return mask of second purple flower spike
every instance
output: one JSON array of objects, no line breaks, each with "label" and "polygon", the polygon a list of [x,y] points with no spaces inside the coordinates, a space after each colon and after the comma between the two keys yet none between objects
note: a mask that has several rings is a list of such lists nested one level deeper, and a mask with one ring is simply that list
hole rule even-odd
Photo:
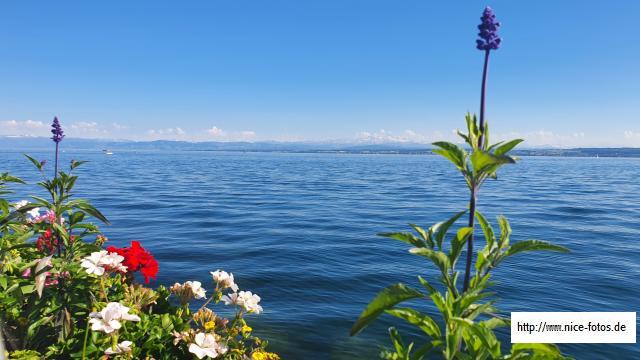
[{"label": "second purple flower spike", "polygon": [[501,43],[501,38],[499,37],[497,32],[500,26],[500,23],[496,21],[496,17],[493,11],[490,7],[486,7],[481,18],[482,23],[478,27],[479,31],[478,36],[481,38],[476,40],[477,46],[478,49],[487,51],[494,50],[498,49]]}]

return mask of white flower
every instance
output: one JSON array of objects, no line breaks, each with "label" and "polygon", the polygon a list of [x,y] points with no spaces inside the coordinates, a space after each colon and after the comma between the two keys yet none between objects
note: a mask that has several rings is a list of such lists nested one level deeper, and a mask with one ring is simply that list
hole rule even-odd
[{"label": "white flower", "polygon": [[91,312],[89,323],[92,323],[92,331],[102,331],[108,334],[120,328],[121,324],[120,320],[140,321],[140,319],[137,315],[128,314],[129,308],[116,302],[107,303],[107,306],[99,312]]},{"label": "white flower", "polygon": [[105,273],[105,268],[101,265],[103,265],[103,258],[109,253],[105,250],[100,251],[92,253],[88,256],[82,259],[81,263],[81,267],[86,268],[86,272],[90,274],[94,274],[100,276]]},{"label": "white flower", "polygon": [[246,312],[258,314],[262,312],[263,308],[258,304],[261,299],[257,294],[253,294],[249,291],[241,291],[238,293],[233,293],[223,296],[222,299],[225,303],[226,306],[231,304],[243,307]]},{"label": "white flower", "polygon": [[184,304],[193,298],[198,299],[206,299],[206,290],[202,286],[201,282],[197,281],[186,281],[184,284],[176,283],[172,286],[171,285],[170,291],[179,297]]},{"label": "white flower", "polygon": [[22,200],[13,204],[13,207],[17,210],[27,205],[28,203],[28,201],[26,200]]},{"label": "white flower", "polygon": [[27,212],[27,214],[30,218],[34,219],[40,216],[40,208],[33,208]]},{"label": "white flower", "polygon": [[215,358],[219,355],[226,353],[227,349],[226,345],[219,344],[217,343],[214,335],[206,333],[198,333],[195,337],[195,343],[191,343],[189,347],[189,352],[193,353],[198,359],[202,359],[206,356],[211,358]]},{"label": "white flower", "polygon": [[184,283],[184,287],[190,288],[190,289],[195,299],[201,299],[206,298],[206,290],[202,287],[201,282],[197,281],[188,281]]},{"label": "white flower", "polygon": [[242,298],[244,308],[247,312],[251,313],[260,314],[264,309],[258,304],[261,299],[257,294],[253,294],[249,291],[242,291],[239,293],[239,297]]},{"label": "white flower", "polygon": [[102,265],[108,267],[109,270],[127,272],[127,267],[122,264],[124,257],[115,252],[111,252],[104,256],[101,260]]},{"label": "white flower", "polygon": [[132,343],[131,341],[124,341],[118,344],[117,344],[115,350],[111,347],[104,351],[105,354],[108,355],[123,353],[126,353],[131,351],[131,347]]},{"label": "white flower", "polygon": [[222,288],[220,289],[231,288],[233,292],[238,292],[238,286],[235,284],[233,274],[221,270],[217,270],[214,272],[210,272],[214,281]]},{"label": "white flower", "polygon": [[94,252],[82,259],[81,264],[82,267],[86,268],[87,273],[100,276],[104,274],[106,270],[117,271],[125,271],[128,269],[122,263],[124,257],[116,253],[110,253],[103,249],[102,251]]},{"label": "white flower", "polygon": [[234,292],[227,295],[222,296],[222,301],[224,301],[225,305],[229,305],[234,304],[232,305],[237,305],[241,306],[242,304],[239,298],[237,293]]}]

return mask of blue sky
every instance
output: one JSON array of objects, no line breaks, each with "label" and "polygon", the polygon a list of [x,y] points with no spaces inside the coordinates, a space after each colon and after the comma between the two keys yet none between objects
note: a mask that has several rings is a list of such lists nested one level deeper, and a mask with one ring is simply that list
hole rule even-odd
[{"label": "blue sky", "polygon": [[407,141],[424,142],[452,138],[452,130],[462,126],[465,111],[478,111],[482,53],[474,48],[478,20],[485,5],[492,6],[503,25],[500,32],[504,42],[500,50],[492,54],[488,95],[487,116],[497,137],[523,136],[529,145],[579,146],[640,145],[640,47],[637,24],[640,13],[640,1],[479,1],[257,0],[245,1],[162,2],[70,1],[51,2],[19,1],[3,3],[0,13],[0,135],[44,135],[53,116],[58,115],[70,136],[138,139],[233,140],[278,140]]}]

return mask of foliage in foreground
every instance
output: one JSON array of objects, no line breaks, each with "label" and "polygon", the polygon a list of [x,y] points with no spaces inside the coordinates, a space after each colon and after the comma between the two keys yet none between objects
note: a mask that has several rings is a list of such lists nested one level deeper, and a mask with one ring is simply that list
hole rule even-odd
[{"label": "foliage in foreground", "polygon": [[[85,220],[92,217],[106,223],[107,219],[85,200],[72,199],[71,192],[78,177],[71,173],[81,162],[72,161],[69,173],[59,171],[54,179],[46,179],[43,172],[45,164],[28,157],[43,175],[40,185],[48,191],[52,201],[34,196],[32,202],[9,203],[4,197],[8,194],[7,184],[23,182],[5,173],[0,176],[0,344],[7,349],[3,355],[11,359],[71,358],[84,359],[160,359],[195,358],[277,360],[279,356],[266,351],[267,343],[256,337],[245,319],[246,314],[261,314],[260,297],[248,291],[239,291],[232,274],[219,270],[211,273],[213,287],[212,294],[208,294],[199,281],[190,281],[167,288],[163,286],[153,289],[135,280],[142,277],[146,283],[158,273],[158,264],[154,257],[136,241],[126,248],[102,247],[107,240],[96,225]],[[221,310],[232,315],[226,318],[210,309],[213,304],[229,305]],[[203,305],[194,311],[195,300]]]},{"label": "foliage in foreground", "polygon": [[[434,265],[439,273],[438,285],[419,276],[419,280],[425,290],[419,290],[400,283],[385,288],[369,304],[351,330],[352,335],[357,334],[384,313],[400,318],[417,328],[427,339],[423,345],[405,344],[395,328],[389,329],[393,346],[392,350],[383,350],[381,357],[385,359],[417,360],[438,354],[445,359],[564,359],[556,346],[549,344],[513,344],[510,354],[502,354],[501,345],[494,333],[495,328],[509,326],[509,320],[499,315],[492,298],[494,294],[487,289],[492,285],[491,272],[503,261],[514,255],[530,251],[542,250],[566,252],[565,248],[538,240],[529,240],[511,243],[511,228],[505,216],[498,217],[499,232],[495,231],[492,225],[478,210],[473,214],[480,225],[485,242],[483,249],[478,252],[468,289],[460,291],[458,281],[460,273],[456,268],[464,247],[474,231],[473,227],[463,226],[453,233],[452,227],[468,210],[464,210],[443,221],[425,229],[412,224],[415,234],[410,232],[385,233],[380,235],[407,243],[412,246],[410,253],[424,258]],[[514,141],[488,146],[488,150],[478,149],[477,140],[481,134],[474,117],[467,116],[468,134],[461,134],[471,149],[470,153],[452,143],[435,143],[443,149],[438,152],[454,163],[457,168],[468,176],[478,180],[493,177],[501,166],[516,160],[507,154],[519,141]],[[441,317],[438,322],[431,316],[410,307],[399,307],[400,303],[415,299],[430,299]],[[485,129],[485,140],[489,134]]]}]

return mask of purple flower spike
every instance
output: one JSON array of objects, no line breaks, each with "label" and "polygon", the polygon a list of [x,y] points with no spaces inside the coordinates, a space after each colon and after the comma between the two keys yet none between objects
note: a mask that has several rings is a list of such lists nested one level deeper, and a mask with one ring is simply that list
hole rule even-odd
[{"label": "purple flower spike", "polygon": [[51,139],[57,144],[61,142],[65,135],[64,134],[63,130],[57,117],[54,117],[54,118],[53,122],[51,126],[52,128],[51,132],[53,135]]},{"label": "purple flower spike", "polygon": [[497,33],[500,23],[496,21],[496,17],[493,11],[490,7],[486,7],[481,18],[482,23],[478,27],[479,31],[478,36],[481,38],[476,40],[477,45],[477,49],[487,51],[494,50],[498,49],[501,43],[501,39]]}]

